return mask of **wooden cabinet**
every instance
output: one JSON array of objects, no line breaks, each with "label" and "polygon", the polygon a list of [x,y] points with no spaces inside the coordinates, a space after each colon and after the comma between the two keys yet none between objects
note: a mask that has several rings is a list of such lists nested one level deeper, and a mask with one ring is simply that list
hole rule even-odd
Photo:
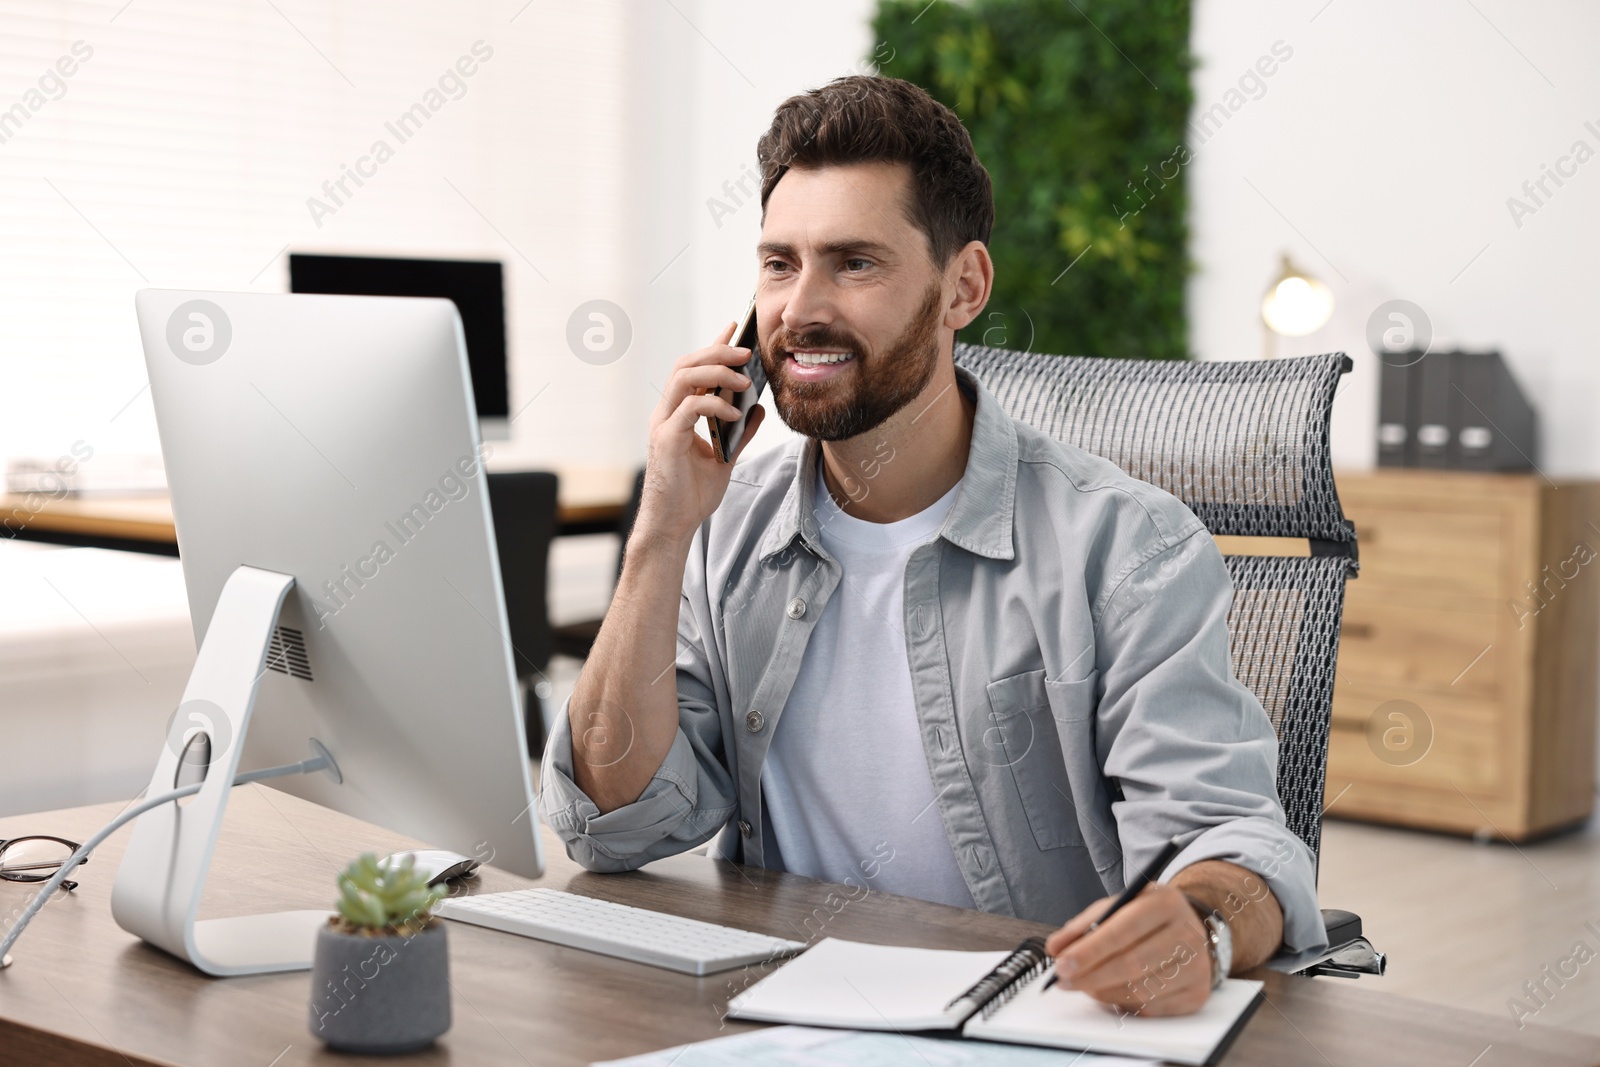
[{"label": "wooden cabinet", "polygon": [[1334,695],[1326,796],[1328,815],[1521,840],[1582,821],[1590,815],[1594,797],[1596,749],[1596,656],[1600,649],[1600,482],[1549,480],[1537,474],[1498,475],[1416,470],[1377,470],[1336,476],[1343,509],[1358,529],[1361,575],[1348,584]]}]

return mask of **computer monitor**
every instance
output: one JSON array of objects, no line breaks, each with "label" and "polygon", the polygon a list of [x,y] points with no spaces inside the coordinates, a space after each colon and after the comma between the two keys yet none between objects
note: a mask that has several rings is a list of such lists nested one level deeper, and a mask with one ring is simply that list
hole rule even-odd
[{"label": "computer monitor", "polygon": [[481,435],[488,440],[509,440],[509,389],[502,263],[495,261],[443,260],[290,253],[290,292],[352,295],[440,297],[453,301],[461,314]]},{"label": "computer monitor", "polygon": [[317,911],[195,922],[195,909],[231,781],[237,772],[296,762],[325,747],[338,772],[274,779],[272,787],[531,878],[543,869],[529,765],[460,317],[450,300],[143,290],[135,301],[200,656],[151,781],[152,795],[172,788],[193,722],[210,735],[206,785],[183,809],[171,804],[140,816],[114,889],[113,910],[123,927],[217,975],[308,967]]}]

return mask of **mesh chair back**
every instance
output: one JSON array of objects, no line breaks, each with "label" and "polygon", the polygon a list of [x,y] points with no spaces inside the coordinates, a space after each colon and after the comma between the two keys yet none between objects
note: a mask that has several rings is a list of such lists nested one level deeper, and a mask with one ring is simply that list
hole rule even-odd
[{"label": "mesh chair back", "polygon": [[1236,590],[1228,621],[1234,674],[1260,699],[1279,735],[1278,787],[1289,827],[1318,855],[1334,674],[1346,576],[1355,574],[1355,528],[1343,517],[1332,475],[1329,447],[1331,406],[1337,382],[1350,363],[1342,353],[1262,362],[1167,362],[1055,356],[957,344],[955,362],[973,373],[1011,415],[1059,440],[1110,460],[1137,478],[1156,484],[1184,502],[1214,535],[1308,538],[1312,557],[1224,556]]}]

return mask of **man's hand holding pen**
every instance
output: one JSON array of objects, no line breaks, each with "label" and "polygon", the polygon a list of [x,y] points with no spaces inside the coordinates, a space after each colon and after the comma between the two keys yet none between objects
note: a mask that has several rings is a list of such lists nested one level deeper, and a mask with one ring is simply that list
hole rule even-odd
[{"label": "man's hand holding pen", "polygon": [[1206,859],[1184,866],[1167,885],[1155,882],[1182,850],[1176,837],[1153,857],[1117,897],[1097,900],[1048,938],[1045,951],[1054,961],[1054,971],[1040,989],[1047,992],[1056,982],[1124,1011],[1150,1016],[1179,1015],[1199,1011],[1218,981],[1237,970],[1247,970],[1269,960],[1283,940],[1283,917],[1280,904],[1260,875],[1227,861]]},{"label": "man's hand holding pen", "polygon": [[1170,884],[1147,884],[1129,904],[1090,929],[1115,901],[1109,896],[1091,905],[1050,936],[1045,948],[1052,957],[1060,986],[1080,991],[1120,1010],[1150,1016],[1191,1014],[1205,1004],[1212,986],[1212,965],[1207,946],[1207,932],[1185,894]]}]

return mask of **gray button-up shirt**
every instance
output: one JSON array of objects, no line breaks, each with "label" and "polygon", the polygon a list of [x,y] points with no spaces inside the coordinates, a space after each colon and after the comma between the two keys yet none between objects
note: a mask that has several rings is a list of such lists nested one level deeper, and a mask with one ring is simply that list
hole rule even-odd
[{"label": "gray button-up shirt", "polygon": [[[1202,859],[1226,860],[1260,874],[1284,909],[1285,939],[1274,966],[1291,967],[1326,947],[1309,850],[1286,826],[1275,782],[1277,739],[1261,703],[1232,674],[1226,620],[1233,589],[1220,553],[1199,520],[1170,494],[1011,418],[969,372],[956,368],[960,387],[977,402],[964,484],[938,537],[914,550],[905,571],[904,630],[923,746],[946,836],[979,909],[1057,925],[1125,883],[1174,835],[1186,842],[1167,875]],[[679,733],[659,769],[636,802],[604,814],[575,784],[567,709],[563,708],[544,754],[541,811],[575,860],[593,871],[621,871],[697,846],[724,830],[715,851],[748,864],[768,865],[772,849],[762,817],[761,769],[814,625],[842,579],[840,566],[823,548],[813,508],[819,443],[808,439],[742,462],[735,468],[723,503],[695,534],[686,567],[678,627]]]}]

